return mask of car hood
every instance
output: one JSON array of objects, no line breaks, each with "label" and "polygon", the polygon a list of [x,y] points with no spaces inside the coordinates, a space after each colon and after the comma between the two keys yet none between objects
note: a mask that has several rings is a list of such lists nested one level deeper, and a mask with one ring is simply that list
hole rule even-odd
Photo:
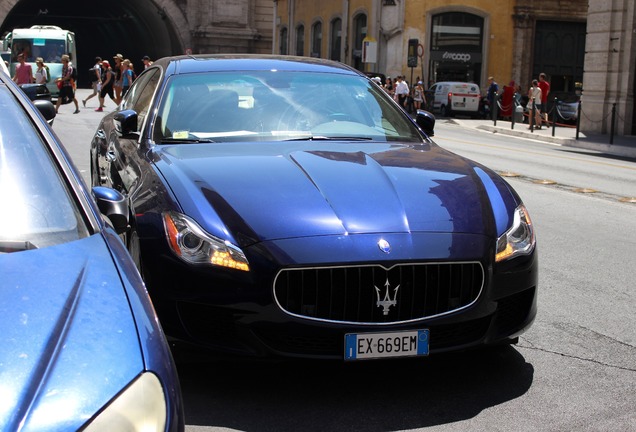
[{"label": "car hood", "polygon": [[0,255],[0,413],[0,430],[77,430],[138,375],[143,369],[143,359],[140,351],[138,334],[125,291],[103,237],[97,233],[91,237],[52,247]]},{"label": "car hood", "polygon": [[184,211],[212,233],[226,238],[231,235],[258,241],[299,237],[375,233],[448,232],[495,235],[505,229],[514,200],[506,183],[490,171],[435,145],[395,145],[384,143],[304,142],[274,143],[230,143],[165,146],[153,158]]}]

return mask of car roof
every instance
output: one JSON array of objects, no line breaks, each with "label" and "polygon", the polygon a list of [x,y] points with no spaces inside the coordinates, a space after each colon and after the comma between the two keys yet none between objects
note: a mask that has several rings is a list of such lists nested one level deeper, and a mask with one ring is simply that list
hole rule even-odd
[{"label": "car roof", "polygon": [[186,55],[161,58],[154,62],[152,66],[160,66],[170,74],[192,73],[210,71],[250,71],[267,70],[290,71],[321,72],[341,73],[355,75],[362,75],[358,71],[344,64],[324,59],[304,57],[273,55],[227,54],[208,54],[204,55]]}]

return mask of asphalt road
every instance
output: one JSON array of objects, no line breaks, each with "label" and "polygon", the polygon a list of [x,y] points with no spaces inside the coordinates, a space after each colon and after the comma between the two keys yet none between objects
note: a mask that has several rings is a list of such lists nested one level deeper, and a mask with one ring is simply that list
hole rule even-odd
[{"label": "asphalt road", "polygon": [[[636,204],[619,201],[621,197],[636,196],[636,162],[509,137],[494,137],[439,121],[436,140],[445,147],[475,159],[499,171],[516,171],[520,176],[508,178],[528,206],[537,232],[540,261],[539,312],[533,327],[512,347],[404,361],[344,363],[301,362],[257,363],[216,359],[182,361],[178,364],[186,408],[187,431],[391,431],[402,430],[465,431],[636,431],[636,221]],[[97,101],[93,99],[75,116],[71,105],[62,106],[54,128],[87,178],[89,143],[102,113],[94,113]],[[537,179],[553,179],[554,185],[535,183]],[[81,89],[77,94],[84,98],[87,92]],[[600,192],[580,192],[589,188]]]}]

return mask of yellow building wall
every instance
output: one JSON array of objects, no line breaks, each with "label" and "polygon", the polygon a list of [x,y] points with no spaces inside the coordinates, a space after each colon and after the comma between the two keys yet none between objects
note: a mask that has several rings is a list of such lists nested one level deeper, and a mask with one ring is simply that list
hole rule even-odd
[{"label": "yellow building wall", "polygon": [[[295,54],[295,30],[299,24],[303,24],[305,28],[304,39],[304,52],[306,56],[311,55],[312,33],[312,26],[318,21],[322,22],[322,39],[321,48],[322,58],[329,58],[330,38],[330,25],[332,20],[337,17],[343,19],[343,27],[342,44],[347,47],[346,58],[350,59],[353,48],[351,21],[353,16],[361,12],[366,13],[368,18],[368,26],[372,25],[371,16],[372,0],[352,0],[348,1],[336,0],[277,0],[276,15],[277,26],[275,30],[276,38],[274,51],[278,52],[280,29],[285,26],[293,37],[289,38],[292,42],[289,48],[289,54]],[[289,22],[290,10],[293,14],[292,23]]]},{"label": "yellow building wall", "polygon": [[[289,54],[295,54],[295,30],[298,24],[305,25],[304,44],[304,55],[311,56],[312,26],[318,20],[322,22],[322,32],[321,57],[328,58],[330,41],[330,22],[336,16],[343,19],[343,35],[342,44],[347,47],[343,61],[350,64],[352,60],[353,42],[353,28],[352,19],[359,11],[367,14],[368,36],[383,38],[379,34],[378,23],[383,12],[381,8],[404,8],[403,31],[390,37],[402,39],[398,44],[394,41],[384,45],[379,44],[379,55],[382,63],[375,65],[365,65],[364,70],[371,69],[393,76],[400,74],[410,77],[411,70],[407,65],[407,48],[409,39],[415,38],[425,47],[423,68],[419,62],[413,74],[428,79],[429,55],[428,57],[431,18],[434,14],[453,11],[473,13],[484,18],[482,60],[483,66],[479,85],[485,86],[488,76],[494,76],[501,86],[511,81],[513,54],[513,19],[515,0],[396,0],[397,6],[382,6],[383,2],[378,0],[278,0],[276,10],[278,25],[275,32],[279,37],[281,27],[287,27],[290,34]],[[293,11],[292,23],[289,23],[289,10]],[[275,53],[279,45],[277,37]],[[392,51],[387,53],[383,49]]]},{"label": "yellow building wall", "polygon": [[[425,71],[428,67],[428,57],[427,52],[430,47],[430,25],[432,15],[444,12],[463,12],[475,14],[484,18],[484,45],[482,50],[484,66],[480,84],[483,88],[489,76],[493,76],[500,86],[507,85],[512,76],[513,26],[514,1],[490,0],[427,0],[425,1],[406,1],[406,7],[404,33],[404,46],[408,44],[408,39],[415,38],[426,48],[424,56]],[[411,68],[406,68],[406,52],[404,56],[403,73]]]}]

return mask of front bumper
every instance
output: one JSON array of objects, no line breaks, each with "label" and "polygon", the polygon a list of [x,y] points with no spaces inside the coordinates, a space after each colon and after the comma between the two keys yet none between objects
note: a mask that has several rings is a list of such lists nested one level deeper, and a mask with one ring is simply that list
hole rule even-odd
[{"label": "front bumper", "polygon": [[[292,263],[280,264],[281,256],[272,256],[270,247],[251,253],[252,272],[239,272],[187,266],[168,253],[160,254],[153,258],[161,265],[154,266],[147,284],[165,332],[171,339],[225,353],[261,357],[290,357],[343,359],[345,334],[385,332],[419,329],[428,329],[430,333],[430,354],[467,349],[483,345],[512,342],[532,324],[537,311],[538,256],[535,249],[531,255],[518,257],[503,264],[494,265],[478,257],[488,256],[492,247],[487,241],[470,238],[471,248],[459,248],[452,257],[444,256],[444,261],[462,261],[479,262],[484,271],[483,284],[476,299],[460,307],[419,319],[359,323],[301,316],[284,311],[274,293],[274,281],[281,268],[298,267]],[[380,263],[383,267],[390,268],[404,262],[403,257],[397,256],[397,261]],[[431,264],[432,257],[425,257],[424,263]],[[375,305],[375,292],[368,300]],[[344,265],[338,261],[333,267]],[[426,244],[433,244],[428,237]],[[327,265],[326,261],[318,264]]]}]

